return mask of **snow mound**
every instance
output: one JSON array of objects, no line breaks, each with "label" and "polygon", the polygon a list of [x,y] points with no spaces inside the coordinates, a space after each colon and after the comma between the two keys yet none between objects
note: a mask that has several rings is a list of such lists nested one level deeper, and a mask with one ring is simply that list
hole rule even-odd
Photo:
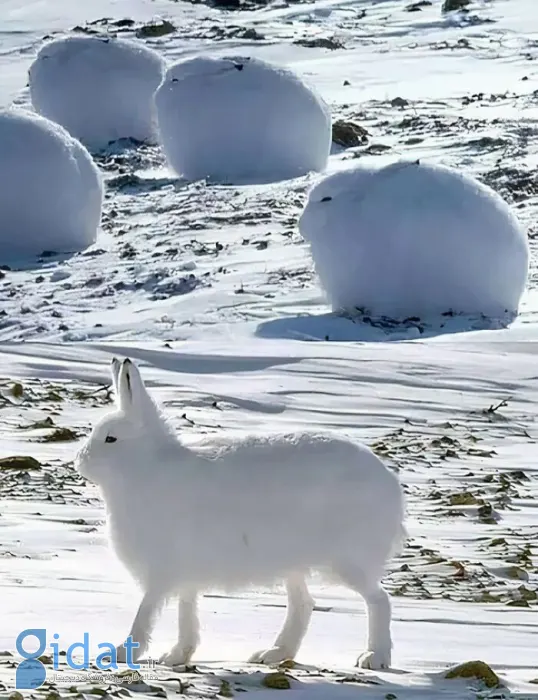
[{"label": "snow mound", "polygon": [[105,148],[110,142],[130,138],[140,142],[156,143],[157,137],[153,96],[165,73],[165,63],[159,54],[141,44],[121,39],[73,36],[52,41],[43,46],[29,70],[29,82],[31,99],[34,109],[43,116],[59,123],[91,150],[95,151]]},{"label": "snow mound", "polygon": [[84,249],[95,241],[101,215],[103,188],[100,174],[87,150],[60,126],[32,113],[21,110],[0,110],[0,210],[0,261],[30,258],[45,251],[72,252]]},{"label": "snow mound", "polygon": [[312,189],[299,223],[300,232],[309,244],[321,284],[335,310],[365,309],[369,313],[392,317],[431,316],[450,311],[496,317],[516,313],[527,282],[529,255],[527,236],[509,207],[494,191],[470,177],[445,167],[413,162],[397,162],[381,168],[358,168],[337,173],[323,180]]},{"label": "snow mound", "polygon": [[181,61],[170,67],[155,97],[161,142],[170,166],[180,175],[191,180],[205,179],[238,184],[270,182],[294,178],[312,171],[323,171],[327,164],[331,143],[331,120],[329,111],[322,99],[289,70],[254,58],[240,57],[196,57]]}]

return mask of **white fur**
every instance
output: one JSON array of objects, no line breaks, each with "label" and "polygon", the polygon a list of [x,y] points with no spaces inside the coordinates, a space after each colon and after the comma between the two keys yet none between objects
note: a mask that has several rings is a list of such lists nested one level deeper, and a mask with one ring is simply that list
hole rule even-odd
[{"label": "white fur", "polygon": [[164,75],[166,64],[161,55],[141,42],[105,37],[75,35],[52,40],[43,46],[29,69],[29,87],[33,107],[40,114],[60,124],[92,151],[102,150],[111,142],[124,138],[131,138],[143,142],[155,143],[157,139],[156,119],[153,102],[153,96]]},{"label": "white fur", "polygon": [[529,249],[526,232],[509,206],[495,191],[458,169],[421,162],[398,161],[382,166],[358,166],[332,174],[313,187],[299,222],[300,232],[309,244],[320,283],[335,311],[362,308],[369,313],[397,318],[412,316],[431,317],[449,311],[504,318],[506,313],[516,314],[527,283],[529,259]]},{"label": "white fur", "polygon": [[165,600],[179,595],[179,642],[163,659],[169,666],[188,662],[198,646],[199,628],[196,604],[198,592],[211,588],[229,589],[286,580],[289,604],[285,624],[272,649],[254,654],[251,660],[258,663],[277,663],[297,655],[314,607],[304,579],[314,569],[340,581],[363,596],[368,610],[368,650],[358,660],[359,665],[373,669],[391,665],[390,601],[380,582],[386,562],[403,540],[403,494],[398,480],[367,447],[329,433],[310,432],[205,438],[193,448],[185,445],[173,434],[147,392],[136,366],[128,360],[111,365],[119,410],[101,420],[76,458],[79,473],[99,485],[106,503],[111,540],[117,554],[145,592],[130,634],[140,643],[137,658],[146,650],[155,618]]},{"label": "white fur", "polygon": [[0,111],[0,261],[17,263],[34,258],[46,250],[61,253],[71,253],[84,250],[96,241],[101,215],[103,196],[102,176],[87,150],[61,126],[26,110],[11,108]]},{"label": "white fur", "polygon": [[326,167],[331,145],[331,118],[329,109],[321,97],[297,75],[286,68],[252,57],[203,55],[181,60],[170,67],[155,95],[155,100],[161,143],[170,166],[180,175],[191,180],[208,178],[213,181],[237,184],[264,183],[298,177],[312,171],[323,171]]}]

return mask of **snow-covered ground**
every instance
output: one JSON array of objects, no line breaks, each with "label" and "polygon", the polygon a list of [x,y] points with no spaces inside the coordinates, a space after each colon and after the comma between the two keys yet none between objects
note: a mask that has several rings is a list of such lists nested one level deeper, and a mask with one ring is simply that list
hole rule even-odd
[{"label": "snow-covered ground", "polygon": [[[294,696],[393,698],[537,697],[538,658],[536,417],[538,413],[536,253],[536,68],[538,22],[534,0],[473,1],[468,14],[442,14],[440,0],[410,12],[408,0],[329,0],[228,11],[166,0],[96,0],[92,3],[6,1],[1,5],[0,106],[29,104],[26,72],[44,40],[78,26],[130,37],[159,15],[174,24],[178,31],[144,40],[171,61],[207,50],[258,57],[286,64],[310,81],[332,108],[333,120],[353,121],[368,130],[353,148],[334,146],[328,170],[333,173],[354,158],[377,165],[404,156],[447,164],[479,177],[511,201],[531,237],[531,273],[518,318],[510,328],[492,328],[484,319],[453,316],[395,324],[387,318],[332,316],[315,279],[306,244],[298,237],[297,220],[313,177],[262,186],[224,187],[177,181],[157,147],[112,148],[97,160],[108,181],[103,229],[95,246],[68,259],[48,255],[22,269],[6,270],[0,282],[1,422],[0,457],[29,454],[42,464],[35,470],[0,469],[0,584],[0,651],[14,650],[16,635],[25,628],[45,626],[65,647],[87,631],[97,642],[123,639],[138,601],[138,593],[105,546],[102,506],[93,487],[83,484],[70,465],[81,437],[108,407],[108,364],[113,354],[129,355],[142,364],[150,388],[165,405],[175,426],[186,434],[265,427],[329,426],[363,439],[398,470],[408,498],[410,542],[385,579],[394,601],[393,672],[357,672],[350,667],[364,644],[365,620],[362,603],[342,589],[312,584],[318,606],[295,668],[288,670]],[[242,663],[251,652],[271,642],[284,614],[282,590],[259,590],[231,596],[209,595],[202,600],[203,639],[195,660],[199,673],[178,674],[161,667],[149,683],[167,691],[208,697],[247,689],[263,693],[262,671]],[[452,664],[481,658],[495,669],[508,688],[485,691],[479,681],[445,680],[442,672]],[[174,643],[176,613],[167,608],[156,629],[151,655],[155,657]],[[10,690],[14,681],[13,657],[0,657],[0,681]],[[61,683],[63,696],[73,684],[89,698],[97,682]]]}]

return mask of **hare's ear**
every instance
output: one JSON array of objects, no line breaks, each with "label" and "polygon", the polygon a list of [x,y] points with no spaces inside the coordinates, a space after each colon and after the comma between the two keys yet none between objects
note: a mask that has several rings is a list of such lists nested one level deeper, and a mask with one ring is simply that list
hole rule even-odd
[{"label": "hare's ear", "polygon": [[142,417],[149,412],[155,412],[155,406],[147,391],[138,369],[134,363],[128,358],[122,362],[118,378],[118,386],[120,407],[124,411],[132,415]]},{"label": "hare's ear", "polygon": [[118,358],[114,357],[112,360],[111,364],[112,386],[116,395],[116,399],[119,404],[119,376],[121,368],[121,363]]}]

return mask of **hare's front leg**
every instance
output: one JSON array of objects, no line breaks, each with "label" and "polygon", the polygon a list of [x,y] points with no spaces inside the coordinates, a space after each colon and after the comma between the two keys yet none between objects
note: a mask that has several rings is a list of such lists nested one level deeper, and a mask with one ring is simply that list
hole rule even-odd
[{"label": "hare's front leg", "polygon": [[263,664],[277,664],[289,659],[295,658],[307,630],[314,607],[314,602],[308,591],[304,576],[298,574],[288,577],[287,584],[288,607],[284,625],[272,648],[257,652],[250,657],[249,662]]},{"label": "hare's front leg", "polygon": [[197,591],[183,591],[180,595],[178,605],[178,642],[170,651],[162,656],[160,661],[168,666],[184,665],[189,663],[199,644],[199,622],[197,606]]},{"label": "hare's front leg", "polygon": [[[139,646],[134,648],[131,660],[136,662],[144,654],[148,647],[155,621],[164,603],[165,597],[161,592],[153,591],[148,591],[144,595],[132,625],[129,635],[133,642],[137,642]],[[126,647],[122,644],[116,648],[116,661],[123,664],[127,659]]]}]

